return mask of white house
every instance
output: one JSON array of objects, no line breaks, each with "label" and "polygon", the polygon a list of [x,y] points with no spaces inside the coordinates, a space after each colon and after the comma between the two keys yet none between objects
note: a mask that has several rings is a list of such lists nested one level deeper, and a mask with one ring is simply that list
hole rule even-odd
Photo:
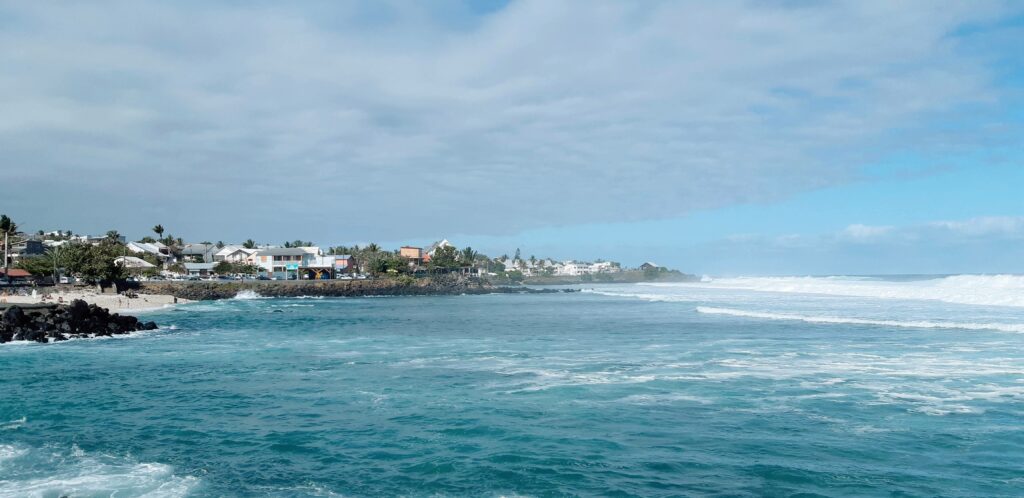
[{"label": "white house", "polygon": [[308,267],[310,262],[320,253],[317,247],[315,253],[302,248],[269,248],[259,250],[248,259],[251,263],[259,267],[260,273],[272,278],[285,279],[298,279],[300,267]]},{"label": "white house", "polygon": [[126,244],[127,250],[137,254],[151,254],[162,260],[170,257],[168,256],[165,245],[158,243],[130,242]]},{"label": "white house", "polygon": [[251,255],[255,254],[258,250],[254,249],[249,249],[234,245],[228,245],[218,251],[213,256],[213,260],[216,262],[226,261],[232,263],[239,263],[248,261]]},{"label": "white house", "polygon": [[577,276],[590,274],[594,273],[591,264],[586,262],[578,262],[570,260],[565,262],[559,267],[555,267],[555,274],[565,276]]}]

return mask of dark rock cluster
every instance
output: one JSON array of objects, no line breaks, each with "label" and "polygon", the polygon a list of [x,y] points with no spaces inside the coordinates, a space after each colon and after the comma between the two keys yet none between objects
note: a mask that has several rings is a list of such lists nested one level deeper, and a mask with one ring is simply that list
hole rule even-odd
[{"label": "dark rock cluster", "polygon": [[50,307],[24,309],[16,305],[9,306],[0,316],[0,343],[15,341],[31,341],[38,342],[61,341],[73,338],[119,335],[142,330],[152,330],[158,328],[154,322],[142,322],[132,316],[123,316],[92,304],[88,304],[81,300],[74,300],[68,305],[54,305]]},{"label": "dark rock cluster", "polygon": [[496,286],[487,281],[455,275],[435,275],[423,278],[381,278],[362,280],[314,280],[292,281],[237,281],[165,282],[149,282],[142,284],[141,289],[147,293],[172,295],[178,298],[193,300],[212,300],[232,298],[242,291],[252,291],[264,297],[291,297],[314,296],[337,297],[450,295],[506,293],[534,293],[563,292],[563,290],[543,289],[534,289],[518,286]]}]

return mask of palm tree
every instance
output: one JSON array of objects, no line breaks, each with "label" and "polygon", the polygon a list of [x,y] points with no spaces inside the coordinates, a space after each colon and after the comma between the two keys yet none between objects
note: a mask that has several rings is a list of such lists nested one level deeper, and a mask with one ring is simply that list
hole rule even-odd
[{"label": "palm tree", "polygon": [[257,244],[256,243],[253,239],[248,239],[243,243],[243,247],[247,249],[255,249]]},{"label": "palm tree", "polygon": [[3,263],[4,269],[4,274],[8,285],[10,285],[9,253],[10,237],[17,233],[17,224],[12,221],[6,214],[0,216],[0,235],[3,235],[4,253],[4,259]]},{"label": "palm tree", "polygon": [[218,249],[222,249],[225,247],[225,243],[223,241],[219,241],[215,244]]},{"label": "palm tree", "polygon": [[158,236],[158,238],[161,238],[165,230],[163,226],[160,224],[156,224],[152,229]]},{"label": "palm tree", "polygon": [[17,232],[17,224],[12,221],[7,215],[0,215],[0,233],[4,234],[8,234],[12,235]]},{"label": "palm tree", "polygon": [[116,230],[110,230],[106,232],[106,238],[111,242],[119,242],[120,237],[121,237],[118,231]]},{"label": "palm tree", "polygon": [[478,254],[477,252],[470,247],[466,247],[461,251],[460,258],[464,264],[471,265],[473,264]]},{"label": "palm tree", "polygon": [[380,246],[375,243],[369,243],[371,244],[367,245],[366,250],[372,253],[376,253],[380,251]]}]

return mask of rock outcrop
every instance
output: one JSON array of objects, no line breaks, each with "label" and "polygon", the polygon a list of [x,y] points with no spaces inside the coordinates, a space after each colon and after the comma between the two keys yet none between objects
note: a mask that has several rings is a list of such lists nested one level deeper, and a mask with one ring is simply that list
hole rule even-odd
[{"label": "rock outcrop", "polygon": [[479,279],[450,275],[442,275],[425,278],[385,278],[361,280],[248,281],[145,282],[141,286],[139,291],[151,294],[163,294],[191,300],[211,300],[232,298],[243,292],[253,292],[263,297],[293,297],[314,296],[337,297],[391,296],[455,295],[470,294],[560,292],[558,291],[532,289],[524,287],[495,286]]},{"label": "rock outcrop", "polygon": [[119,335],[142,330],[152,330],[158,328],[154,322],[141,322],[136,317],[120,315],[98,306],[76,300],[67,305],[22,306],[12,305],[6,308],[0,316],[0,343],[15,341],[29,341],[40,342],[61,341],[73,338]]}]

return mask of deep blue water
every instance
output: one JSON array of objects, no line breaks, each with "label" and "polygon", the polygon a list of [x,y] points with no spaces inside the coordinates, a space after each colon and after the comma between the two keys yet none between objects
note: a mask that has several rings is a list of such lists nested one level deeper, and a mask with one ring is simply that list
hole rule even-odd
[{"label": "deep blue water", "polygon": [[[697,306],[754,301],[758,294],[642,300],[625,285],[604,293],[348,299],[260,299],[199,303],[149,314],[147,318],[175,328],[127,338],[82,340],[55,345],[0,345],[0,496],[252,496],[407,496],[592,495],[625,496],[1020,496],[1024,488],[1024,335],[1007,331],[806,322],[697,312]],[[1001,322],[1023,317],[1016,308],[990,308]],[[928,306],[957,311],[956,305],[906,305],[920,315]],[[835,308],[871,307],[836,300]]]}]

